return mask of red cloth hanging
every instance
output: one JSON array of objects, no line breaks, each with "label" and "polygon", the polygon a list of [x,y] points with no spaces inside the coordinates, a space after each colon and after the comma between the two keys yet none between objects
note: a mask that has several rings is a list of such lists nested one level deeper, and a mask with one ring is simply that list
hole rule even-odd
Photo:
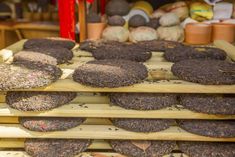
[{"label": "red cloth hanging", "polygon": [[75,40],[75,0],[59,0],[59,6],[58,4],[59,10],[60,28],[60,35],[61,37],[70,39]]}]

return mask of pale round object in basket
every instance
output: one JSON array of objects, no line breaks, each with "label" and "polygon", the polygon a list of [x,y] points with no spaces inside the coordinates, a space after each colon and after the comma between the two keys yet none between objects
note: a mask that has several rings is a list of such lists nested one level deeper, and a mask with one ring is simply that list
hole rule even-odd
[{"label": "pale round object in basket", "polygon": [[129,32],[128,29],[125,28],[120,26],[108,26],[110,27],[106,27],[103,32],[102,34],[102,38],[105,40],[112,41],[116,41],[123,42],[127,41],[129,36]]},{"label": "pale round object in basket", "polygon": [[179,25],[180,24],[180,20],[178,16],[174,13],[168,13],[163,15],[162,15],[159,21],[161,26],[164,26],[165,27]]},{"label": "pale round object in basket", "polygon": [[129,40],[132,42],[147,41],[154,40],[158,39],[158,36],[156,30],[155,30],[152,28],[143,26],[141,27],[136,28],[131,31],[129,36]]},{"label": "pale round object in basket", "polygon": [[160,27],[157,29],[157,33],[158,33],[160,39],[162,40],[177,41],[181,42],[184,41],[184,29],[180,26],[174,26],[170,27]]}]

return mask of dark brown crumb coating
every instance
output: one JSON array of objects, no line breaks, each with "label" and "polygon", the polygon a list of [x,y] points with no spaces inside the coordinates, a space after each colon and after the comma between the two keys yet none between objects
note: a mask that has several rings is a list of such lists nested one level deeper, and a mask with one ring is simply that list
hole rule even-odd
[{"label": "dark brown crumb coating", "polygon": [[235,84],[235,63],[225,61],[215,60],[207,60],[193,59],[191,60],[186,60],[175,63],[172,67],[171,70],[175,76],[176,76],[180,79],[192,82],[197,83],[212,85],[227,84],[227,85],[231,84]]},{"label": "dark brown crumb coating", "polygon": [[234,115],[235,113],[235,95],[231,94],[227,95],[221,95],[195,94],[186,94],[180,96],[180,104],[186,108],[190,110],[202,113],[213,114],[230,115]]},{"label": "dark brown crumb coating", "polygon": [[173,49],[167,49],[164,54],[165,59],[168,61],[173,62],[178,62],[183,60],[194,59],[210,59],[221,60],[225,60],[226,58],[226,52],[222,50],[217,48],[201,47],[184,46],[180,45],[182,46],[178,46]]},{"label": "dark brown crumb coating", "polygon": [[189,132],[200,135],[205,136],[211,137],[226,138],[235,137],[235,121],[231,120],[178,120],[178,123],[181,128]]},{"label": "dark brown crumb coating", "polygon": [[135,132],[158,132],[169,128],[172,123],[174,122],[174,120],[160,119],[136,119],[118,118],[113,118],[111,120],[114,126],[127,130]]},{"label": "dark brown crumb coating", "polygon": [[85,85],[97,87],[108,87],[112,88],[116,87],[127,86],[139,83],[143,80],[148,76],[148,72],[146,68],[143,64],[135,62],[124,60],[101,60],[97,61],[91,61],[77,68],[74,73],[73,76],[74,81]]},{"label": "dark brown crumb coating", "polygon": [[26,61],[22,62],[15,62],[15,63],[11,65],[5,64],[0,64],[0,76],[1,74],[0,81],[0,90],[6,90],[24,88],[24,89],[28,88],[32,88],[45,86],[50,84],[58,80],[62,74],[62,73],[61,69],[53,65],[47,64],[43,64],[39,62],[35,62]]},{"label": "dark brown crumb coating", "polygon": [[26,128],[32,131],[44,132],[57,131],[64,131],[78,126],[82,124],[85,120],[85,118],[75,118],[67,117],[69,118],[53,117],[20,117],[19,120],[20,124]]},{"label": "dark brown crumb coating", "polygon": [[25,151],[30,155],[33,157],[73,157],[86,150],[91,143],[91,141],[90,140],[74,139],[26,139],[25,144]]},{"label": "dark brown crumb coating", "polygon": [[168,154],[172,152],[176,146],[176,142],[172,141],[137,141],[119,140],[111,140],[110,143],[111,147],[117,152],[130,157],[161,157]]},{"label": "dark brown crumb coating", "polygon": [[124,108],[128,109],[143,110],[156,110],[172,106],[173,105],[177,104],[177,99],[176,95],[172,94],[167,94],[149,93],[111,93],[110,96],[110,100],[112,104],[117,105]]},{"label": "dark brown crumb coating", "polygon": [[73,100],[76,96],[77,95],[76,92],[36,92],[18,91],[16,92],[7,92],[6,99],[6,103],[11,107],[18,110],[25,111],[43,111],[52,109],[68,103]]},{"label": "dark brown crumb coating", "polygon": [[187,155],[188,155],[191,157],[234,157],[235,155],[235,143],[227,143],[219,142],[221,143],[215,142],[178,142],[179,149]]}]

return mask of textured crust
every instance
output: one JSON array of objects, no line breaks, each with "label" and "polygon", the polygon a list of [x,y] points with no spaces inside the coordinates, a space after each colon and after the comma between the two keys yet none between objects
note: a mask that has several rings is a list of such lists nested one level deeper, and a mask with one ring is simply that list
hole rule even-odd
[{"label": "textured crust", "polygon": [[26,51],[21,51],[19,52],[14,55],[13,62],[20,62],[18,61],[22,62],[26,61],[27,63],[27,61],[36,62],[41,62],[42,64],[46,64],[57,65],[57,59],[54,58],[45,54],[40,53],[36,52]]},{"label": "textured crust", "polygon": [[216,95],[198,94],[187,94],[185,95],[181,95],[180,97],[180,101],[181,105],[190,110],[203,113],[212,114],[232,115],[234,115],[235,113],[235,95]]},{"label": "textured crust", "polygon": [[139,144],[142,145],[146,145],[146,142],[149,146],[145,149],[140,149],[142,148],[137,146],[131,141],[123,140],[112,140],[114,141],[110,141],[110,144],[113,149],[117,152],[130,157],[161,157],[168,154],[172,152],[176,146],[176,142],[170,141],[135,141]]},{"label": "textured crust", "polygon": [[25,144],[25,150],[30,156],[35,157],[73,157],[86,150],[91,143],[91,141],[90,140],[72,139],[65,139],[67,140],[59,139],[26,139]]},{"label": "textured crust", "polygon": [[178,62],[173,65],[171,69],[174,75],[183,80],[184,80],[196,83],[206,84],[210,85],[229,84],[235,84],[235,63],[225,62],[227,61],[211,60],[203,60],[196,59],[192,60],[186,60]]},{"label": "textured crust", "polygon": [[174,62],[178,62],[183,60],[194,59],[210,59],[221,60],[225,60],[226,58],[226,52],[222,50],[217,48],[201,47],[183,46],[179,46],[173,49],[167,49],[164,54],[164,56],[167,61]]},{"label": "textured crust", "polygon": [[143,48],[147,51],[150,52],[164,52],[168,49],[170,48],[174,48],[178,46],[182,45],[182,43],[173,41],[159,40],[153,40],[151,41],[144,41],[138,42],[138,46],[141,48]]},{"label": "textured crust", "polygon": [[52,109],[68,103],[73,100],[76,96],[77,95],[76,92],[22,92],[24,91],[20,92],[21,91],[17,92],[7,92],[6,99],[6,103],[11,107],[18,110],[25,111],[44,111]]},{"label": "textured crust", "polygon": [[108,17],[108,25],[113,26],[124,26],[126,22],[124,18],[122,16],[114,15],[115,16]]},{"label": "textured crust", "polygon": [[38,62],[29,62],[23,61],[25,62],[15,62],[15,63],[11,65],[5,64],[0,64],[0,76],[1,74],[0,81],[0,90],[6,90],[24,88],[24,89],[28,88],[32,88],[45,86],[54,82],[58,80],[62,74],[62,71],[57,67],[53,65],[46,64],[42,64]]},{"label": "textured crust", "polygon": [[26,49],[39,48],[37,47],[46,48],[66,48],[70,50],[71,49],[75,46],[75,42],[71,40],[60,38],[36,38],[34,39],[29,39],[24,43],[23,48]]},{"label": "textured crust", "polygon": [[169,107],[176,104],[177,102],[177,100],[176,95],[172,94],[167,94],[143,93],[111,93],[110,96],[110,100],[112,104],[117,105],[124,108],[128,109],[143,110],[156,110],[164,108]]},{"label": "textured crust", "polygon": [[225,120],[217,120],[219,121],[213,120],[179,120],[178,123],[181,128],[189,132],[200,135],[204,136],[213,137],[224,138],[235,137],[235,121]]},{"label": "textured crust", "polygon": [[44,132],[57,131],[64,131],[78,126],[82,124],[85,120],[85,118],[68,118],[46,117],[20,117],[19,120],[20,124],[26,128],[32,131]]},{"label": "textured crust", "polygon": [[73,76],[74,81],[85,85],[97,87],[109,87],[111,88],[125,86],[134,85],[132,84],[138,83],[145,79],[148,75],[148,72],[146,68],[143,64],[135,62],[124,60],[101,60],[99,61],[91,61],[77,68],[74,73]]},{"label": "textured crust", "polygon": [[234,157],[235,155],[235,143],[226,143],[208,142],[178,142],[179,149],[191,157]]},{"label": "textured crust", "polygon": [[115,119],[111,119],[112,122],[114,126],[127,130],[135,132],[158,132],[169,128],[170,126],[174,121],[172,120],[154,119],[127,119],[123,118],[117,119],[113,118]]},{"label": "textured crust", "polygon": [[81,42],[80,49],[83,50],[88,51],[92,53],[93,57],[98,60],[111,59],[122,59],[140,62],[144,62],[151,58],[152,54],[150,51],[147,51],[136,44],[130,44],[113,41],[108,41],[104,42],[102,41],[98,42],[86,41],[82,43]]},{"label": "textured crust", "polygon": [[25,50],[30,53],[31,52],[36,52],[43,55],[43,54],[49,56],[47,57],[52,57],[56,59],[57,60],[57,64],[61,64],[66,63],[74,57],[72,56],[74,56],[72,51],[66,48],[60,47],[62,48],[52,47],[33,47],[35,48],[30,48]]}]

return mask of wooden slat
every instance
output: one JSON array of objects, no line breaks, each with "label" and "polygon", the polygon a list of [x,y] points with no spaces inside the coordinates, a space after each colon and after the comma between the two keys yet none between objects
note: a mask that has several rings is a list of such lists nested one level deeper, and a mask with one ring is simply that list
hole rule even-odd
[{"label": "wooden slat", "polygon": [[226,51],[227,55],[234,61],[235,61],[235,46],[225,41],[221,40],[216,40],[215,42],[214,40],[214,45],[219,48],[225,51]]},{"label": "wooden slat", "polygon": [[235,142],[235,138],[215,138],[196,135],[185,131],[179,127],[173,126],[166,130],[160,132],[150,133],[140,133],[132,132],[117,128],[111,125],[82,125],[78,127],[65,131],[51,132],[46,133],[30,131],[16,124],[1,124],[0,127],[0,138],[58,138],[58,137],[66,139],[68,138],[91,139],[123,139],[129,140],[127,139],[134,140],[165,140],[188,141],[216,141],[231,142]]},{"label": "wooden slat", "polygon": [[[87,156],[92,157],[128,157],[117,153],[113,153],[97,152],[85,152],[87,153],[83,153],[75,156],[76,157],[89,157]],[[0,156],[3,157],[30,157],[26,152],[22,151],[0,151]],[[163,156],[164,157],[188,157],[187,155],[179,153],[173,153],[175,154],[171,154]]]},{"label": "wooden slat", "polygon": [[[6,149],[7,148],[15,149],[16,148],[24,148],[24,143],[25,139],[15,139],[11,138],[13,139],[0,139],[0,149],[2,148]],[[103,140],[94,140],[90,146],[89,145],[89,149],[106,149],[104,150],[112,149],[108,142]]]},{"label": "wooden slat", "polygon": [[37,88],[29,89],[17,89],[14,91],[64,91],[85,92],[136,92],[157,93],[215,93],[234,94],[235,92],[235,85],[204,85],[177,80],[173,80],[167,81],[164,80],[156,82],[145,82],[131,86],[116,88],[95,88],[83,85],[80,84],[69,79],[65,79],[63,80],[59,80],[56,82],[46,87]]},{"label": "wooden slat", "polygon": [[[131,110],[127,110],[117,106],[112,106],[109,104],[84,104],[72,103],[49,111],[39,112],[24,112],[13,109],[8,106],[9,105],[4,104],[0,104],[0,118],[0,122],[7,122],[9,117],[9,123],[11,123],[12,117],[19,116],[52,117],[70,117],[71,115],[74,117],[92,117],[97,118],[95,117],[104,118],[156,118],[179,119],[235,119],[235,115],[213,115],[198,113],[184,109],[183,108],[183,107],[179,105],[159,110],[145,111]],[[6,116],[4,117],[6,118],[2,117],[1,116]],[[101,120],[99,124],[101,124]]]}]

